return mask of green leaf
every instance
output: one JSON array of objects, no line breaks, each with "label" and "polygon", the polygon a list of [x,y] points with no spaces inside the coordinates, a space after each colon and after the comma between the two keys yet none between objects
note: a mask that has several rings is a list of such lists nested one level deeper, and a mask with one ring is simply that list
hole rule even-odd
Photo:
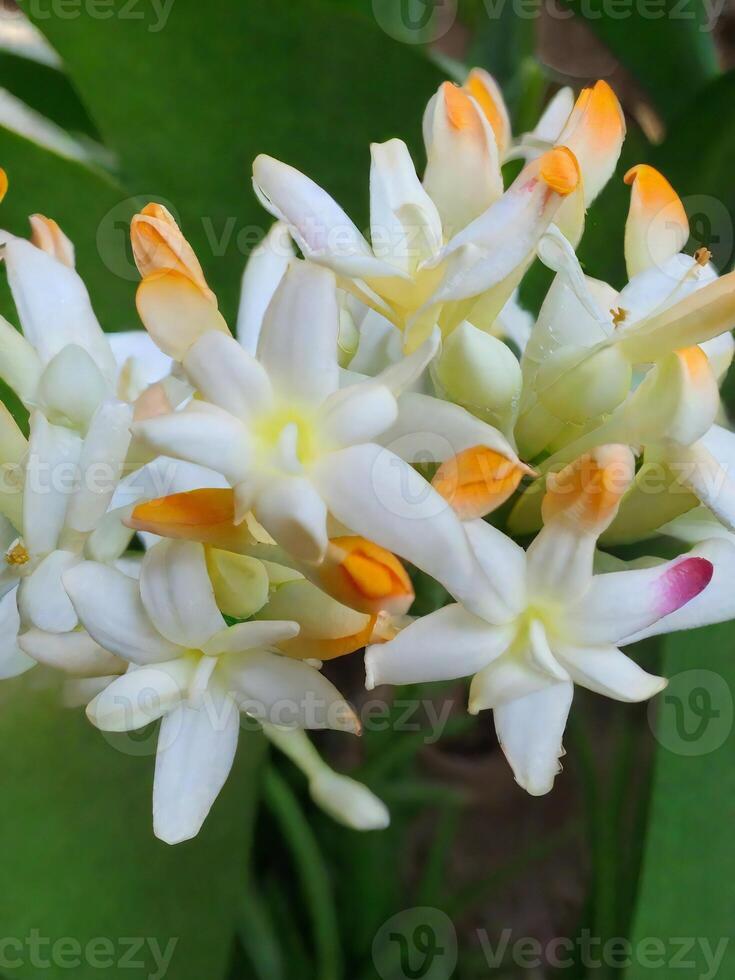
[{"label": "green leaf", "polygon": [[[82,163],[64,158],[0,126],[0,163],[9,175],[9,190],[0,207],[0,227],[26,238],[29,233],[28,216],[37,212],[54,218],[75,244],[77,255],[77,267],[90,292],[97,315],[105,330],[131,329],[138,323],[134,305],[134,285],[138,277],[131,259],[126,257],[129,221],[138,204],[120,185],[109,176]],[[0,312],[13,322],[18,320],[3,275],[0,279]]]},{"label": "green leaf", "polygon": [[49,65],[0,50],[0,86],[11,92],[28,106],[44,116],[71,134],[81,134],[97,139],[98,135],[77,94],[62,71]]},{"label": "green leaf", "polygon": [[[156,974],[156,952],[175,940],[168,975],[179,980],[214,980],[225,975],[234,935],[238,896],[245,873],[254,812],[256,771],[262,756],[262,738],[254,732],[243,732],[236,765],[199,838],[172,848],[155,839],[152,831],[151,794],[155,733],[127,736],[113,744],[86,721],[82,712],[57,708],[58,694],[40,667],[21,678],[3,685],[0,719],[0,767],[3,773],[3,804],[0,814],[3,860],[0,866],[0,935],[5,938],[3,970],[13,966],[11,976],[93,980],[101,975],[101,960],[109,961],[106,971],[142,980]],[[106,952],[88,944],[102,938],[111,941]]]},{"label": "green leaf", "polygon": [[[735,903],[735,847],[733,843],[732,816],[735,805],[735,783],[733,713],[735,622],[669,636],[664,643],[663,674],[670,679],[669,688],[657,698],[658,718],[656,724],[657,749],[645,857],[633,931],[634,964],[627,974],[627,980],[642,980],[651,976],[652,968],[642,961],[643,940],[657,941],[664,946],[662,971],[674,973],[673,957],[679,955],[690,964],[685,976],[732,976],[735,972],[735,950],[730,942],[716,973],[708,959],[732,934],[732,910]],[[692,937],[684,956],[674,937]]]},{"label": "green leaf", "polygon": [[714,264],[723,271],[733,264],[735,233],[735,183],[732,178],[732,160],[735,153],[735,133],[727,122],[735,94],[735,70],[709,84],[701,93],[695,105],[683,111],[672,123],[667,140],[653,151],[651,162],[665,174],[681,197],[689,216],[692,238],[698,245],[703,244],[712,250]]},{"label": "green leaf", "polygon": [[[122,16],[128,0],[113,0],[117,15],[104,20],[82,10],[70,21],[50,2],[22,4],[61,55],[71,78],[108,146],[119,156],[125,184],[137,195],[164,200],[178,214],[228,317],[235,312],[244,257],[271,220],[258,205],[250,188],[251,162],[260,151],[280,157],[312,176],[340,201],[359,224],[366,219],[370,142],[401,135],[417,150],[424,104],[443,77],[415,48],[400,44],[355,12],[340,13],[333,7],[310,0],[233,3],[229,0],[209,0],[205,14],[199,4],[176,2],[169,6],[164,29],[151,6],[142,6],[143,20]],[[124,79],[124,84],[112,85],[110,79]]]},{"label": "green leaf", "polygon": [[697,0],[686,2],[679,0],[643,0],[615,5],[615,13],[607,0],[566,0],[567,5],[579,15],[648,92],[663,119],[668,122],[679,112],[682,106],[692,101],[704,84],[718,74],[717,54],[712,34],[712,7]]}]

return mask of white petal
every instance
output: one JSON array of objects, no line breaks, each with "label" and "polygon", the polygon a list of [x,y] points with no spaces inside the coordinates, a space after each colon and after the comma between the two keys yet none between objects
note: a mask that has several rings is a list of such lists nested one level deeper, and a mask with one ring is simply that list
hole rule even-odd
[{"label": "white petal", "polygon": [[706,505],[730,530],[735,530],[735,434],[719,425],[714,425],[693,445],[677,451],[669,462],[681,483],[691,489],[702,503]]},{"label": "white petal", "polygon": [[407,392],[399,398],[397,422],[381,436],[380,442],[408,462],[442,462],[467,449],[477,446],[486,446],[513,461],[517,461],[516,453],[507,440],[498,430],[477,418],[461,407],[434,397],[414,392]]},{"label": "white petal", "polygon": [[398,413],[398,404],[395,397],[386,386],[375,381],[368,381],[341,389],[330,396],[324,405],[320,421],[320,428],[331,447],[338,448],[371,441],[391,426],[396,420]]},{"label": "white petal", "polygon": [[102,731],[120,732],[136,730],[157,719],[173,709],[185,698],[192,671],[191,664],[183,658],[140,668],[133,667],[103,690],[87,707],[87,714],[91,722]]},{"label": "white petal", "polygon": [[510,764],[517,782],[532,795],[543,795],[551,790],[555,777],[561,768],[559,760],[563,753],[562,739],[573,695],[573,684],[561,682],[549,685],[545,688],[496,708],[494,712],[495,726],[500,744]]},{"label": "white petal", "polygon": [[436,254],[442,243],[442,223],[436,206],[419,181],[406,144],[400,139],[391,139],[384,143],[374,143],[371,147],[370,194],[370,218],[372,247],[376,255],[409,275],[421,261]]},{"label": "white petal", "polygon": [[170,642],[189,649],[201,649],[208,640],[226,626],[216,604],[213,589],[207,572],[204,547],[196,542],[181,540],[163,540],[146,553],[140,575],[140,592],[142,601],[153,625]]},{"label": "white petal", "polygon": [[214,655],[243,652],[254,648],[271,647],[291,638],[299,633],[299,625],[295,621],[272,621],[248,622],[240,623],[214,635],[204,646],[204,653]]},{"label": "white petal", "polygon": [[560,134],[572,111],[575,100],[573,89],[565,87],[560,89],[548,103],[532,132],[535,138],[552,144],[558,142]]},{"label": "white petal", "polygon": [[709,585],[698,595],[684,605],[643,629],[620,640],[620,644],[624,645],[649,636],[689,629],[729,620],[735,617],[735,591],[732,586],[735,579],[735,544],[731,541],[720,539],[712,539],[697,546],[679,560],[694,557],[706,559],[712,564],[714,571]]},{"label": "white petal", "polygon": [[173,659],[181,655],[181,649],[165,639],[154,629],[142,603],[138,583],[116,569],[94,562],[84,562],[66,573],[63,582],[82,624],[102,647],[133,663],[145,665]]},{"label": "white petal", "polygon": [[197,340],[189,350],[183,360],[183,366],[192,383],[205,399],[240,419],[247,420],[270,405],[272,398],[271,386],[265,368],[242,348],[235,339],[218,331],[210,331]]},{"label": "white petal", "polygon": [[468,709],[469,713],[476,714],[483,710],[494,709],[522,698],[547,687],[553,681],[548,673],[533,663],[529,651],[517,651],[513,650],[498,658],[474,677],[470,687]]},{"label": "white petal", "polygon": [[120,478],[131,439],[132,406],[118,401],[106,401],[101,404],[95,413],[84,441],[79,459],[80,485],[70,499],[67,511],[66,522],[68,526],[81,532],[90,532],[106,512]]},{"label": "white petal", "polygon": [[65,347],[48,362],[40,378],[34,401],[50,421],[68,424],[85,431],[100,402],[110,395],[111,387],[90,355],[80,346],[71,343]]},{"label": "white petal", "polygon": [[21,582],[18,594],[18,606],[25,623],[53,633],[61,633],[75,628],[77,624],[77,616],[62,581],[63,574],[80,562],[79,556],[68,551],[56,550],[45,557],[32,573]]},{"label": "white petal", "polygon": [[278,478],[270,482],[256,498],[253,508],[256,518],[273,538],[294,557],[307,561],[321,561],[327,546],[327,507],[314,485],[307,479],[295,476]]},{"label": "white petal", "polygon": [[504,192],[496,137],[480,106],[462,90],[446,81],[428,103],[424,116],[423,127],[427,158],[427,164],[423,179],[424,187],[438,207],[445,230],[451,234],[461,229],[489,207]]},{"label": "white petal", "polygon": [[439,349],[441,341],[441,331],[436,326],[429,337],[415,350],[411,353],[401,357],[395,362],[386,367],[376,376],[375,381],[387,386],[396,397],[417,384],[428,366],[434,358]]},{"label": "white petal", "polygon": [[4,318],[0,316],[0,376],[16,393],[24,403],[28,403],[35,395],[42,368],[41,362],[34,348],[28,340]]},{"label": "white petal", "polygon": [[240,709],[255,718],[286,727],[317,729],[329,728],[352,733],[359,733],[359,722],[352,709],[333,684],[315,669],[304,662],[263,651],[228,656],[225,663],[227,680],[232,695],[237,697]]},{"label": "white petal", "polygon": [[185,410],[135,423],[132,431],[158,452],[183,459],[217,471],[225,476],[233,484],[240,482],[248,476],[250,469],[251,443],[247,428],[235,417],[215,406],[200,402],[193,402]]},{"label": "white petal", "polygon": [[489,590],[460,522],[448,504],[416,471],[393,453],[376,445],[367,444],[328,454],[315,467],[314,478],[322,496],[334,517],[348,528],[411,562],[437,580],[475,612],[496,612],[492,597],[485,594]]},{"label": "white petal", "polygon": [[115,377],[115,364],[108,342],[95,317],[87,291],[80,277],[75,271],[25,240],[11,237],[5,243],[4,254],[8,275],[8,279],[25,337],[35,348],[44,365],[67,344],[76,344],[86,349],[110,383]]},{"label": "white petal", "polygon": [[264,239],[250,254],[242,276],[240,300],[238,312],[236,333],[238,341],[248,353],[255,354],[265,312],[295,253],[291,239],[286,226],[280,222],[275,222]]},{"label": "white petal", "polygon": [[20,619],[17,607],[16,590],[10,590],[0,600],[0,681],[20,675],[35,665],[36,661],[19,647],[17,641],[20,624]]},{"label": "white petal", "polygon": [[119,373],[129,360],[133,359],[143,381],[148,385],[153,384],[169,375],[173,365],[173,359],[162,352],[155,344],[147,331],[141,329],[136,330],[113,332],[106,335],[118,368]]},{"label": "white petal", "polygon": [[509,537],[483,519],[476,519],[462,523],[476,557],[487,578],[510,609],[520,613],[526,602],[526,552]]},{"label": "white petal", "polygon": [[96,643],[89,634],[82,630],[75,630],[64,633],[52,633],[37,629],[30,629],[19,636],[19,646],[34,660],[78,677],[89,677],[108,676],[124,671],[127,666],[126,662],[105,650]]},{"label": "white petal", "polygon": [[154,832],[158,838],[171,845],[196,837],[231,770],[236,751],[239,731],[239,716],[236,706],[228,696],[220,693],[216,686],[211,686],[202,704],[197,709],[187,704],[179,705],[163,719],[159,736],[153,792],[153,810]]},{"label": "white petal", "polygon": [[512,632],[509,628],[494,627],[466,610],[459,604],[451,604],[419,619],[399,632],[395,638],[387,643],[370,645],[367,650],[365,660],[367,689],[371,690],[381,684],[408,684],[460,678],[477,673],[503,653],[512,639]]},{"label": "white petal", "polygon": [[621,643],[624,638],[643,630],[689,603],[704,590],[708,589],[713,575],[712,563],[700,556],[698,548],[691,553],[650,568],[631,569],[594,576],[590,588],[577,604],[567,610],[569,635],[581,644]]},{"label": "white petal", "polygon": [[265,368],[276,390],[286,399],[309,404],[318,404],[339,387],[339,371],[337,357],[337,343],[339,328],[339,313],[334,275],[329,271],[302,261],[293,261],[277,289],[265,314],[258,346],[258,359]]},{"label": "white petal", "polygon": [[649,674],[614,646],[596,646],[584,647],[560,644],[554,644],[554,652],[568,669],[573,681],[597,693],[625,702],[636,702],[649,699],[664,689],[667,683],[666,679]]},{"label": "white petal", "polygon": [[312,180],[293,168],[271,157],[261,154],[255,160],[253,166],[253,180],[256,193],[263,206],[275,217],[285,223],[305,258],[326,265],[347,276],[391,275],[396,273],[390,266],[374,257],[369,245],[354,224],[334,200]]},{"label": "white petal", "polygon": [[37,412],[31,416],[31,429],[23,499],[23,523],[25,544],[31,554],[44,554],[54,550],[63,527],[68,500],[78,476],[78,463],[83,441],[71,430],[50,424],[41,413]]}]

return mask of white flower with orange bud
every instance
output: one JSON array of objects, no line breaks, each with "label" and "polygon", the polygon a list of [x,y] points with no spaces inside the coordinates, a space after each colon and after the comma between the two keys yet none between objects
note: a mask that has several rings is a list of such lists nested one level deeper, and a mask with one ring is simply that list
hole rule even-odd
[{"label": "white flower with orange bud", "polygon": [[182,540],[157,543],[143,558],[139,582],[106,565],[86,561],[67,571],[63,580],[79,618],[91,636],[101,647],[130,664],[126,673],[108,685],[86,708],[91,721],[103,731],[131,731],[161,718],[153,795],[154,830],[157,836],[170,844],[196,836],[231,769],[238,739],[240,711],[259,720],[289,728],[327,728],[359,734],[360,722],[334,686],[310,665],[277,652],[276,645],[298,634],[299,625],[292,621],[249,621],[229,627],[217,607],[202,545]]},{"label": "white flower with orange bud", "polygon": [[[300,562],[279,547],[250,514],[243,523],[236,524],[234,492],[230,489],[202,489],[174,494],[137,504],[125,522],[133,529],[163,537],[197,541],[205,544],[227,567],[218,578],[238,596],[249,589],[237,586],[238,575],[249,576],[252,565],[293,569],[291,578],[306,579],[342,605],[371,617],[384,613],[400,616],[407,612],[415,596],[411,581],[404,567],[392,553],[370,541],[356,535],[337,535],[329,538],[324,559],[320,563]],[[245,619],[266,603],[266,597],[250,612],[241,607],[228,609],[220,602],[224,612]],[[367,620],[355,624],[361,631],[368,626]],[[245,559],[245,564],[238,566],[238,559]],[[349,631],[334,635],[348,636]],[[260,588],[268,588],[261,580]]]},{"label": "white flower with orange bud", "polygon": [[[572,152],[564,148],[555,149],[528,165],[506,192],[467,223],[468,217],[480,204],[461,206],[461,219],[448,228],[458,234],[447,235],[439,208],[417,176],[406,145],[395,138],[383,144],[373,144],[371,175],[371,245],[341,208],[315,182],[289,166],[263,154],[254,160],[254,187],[263,205],[286,225],[306,259],[335,270],[342,285],[404,332],[404,349],[412,352],[430,333],[437,321],[447,333],[476,307],[492,307],[496,315],[505,304],[532,258],[538,238],[555,216],[563,201],[580,187],[579,168]],[[435,121],[447,115],[447,127],[466,118],[455,107],[460,99],[482,148],[480,158],[492,143],[490,131],[475,102],[455,89],[442,89],[439,102],[430,113]],[[499,188],[493,179],[491,190],[480,191],[482,201],[489,201]],[[443,190],[435,190],[443,211],[452,206]]]},{"label": "white flower with orange bud", "polygon": [[[546,234],[539,254],[557,273],[523,357],[524,388],[514,436],[529,459],[553,447],[541,470],[553,469],[597,445],[613,441],[627,443],[643,451],[644,463],[606,540],[637,540],[696,504],[698,498],[711,507],[729,527],[735,527],[735,482],[732,477],[735,437],[715,422],[719,412],[718,382],[732,358],[733,344],[729,331],[735,321],[735,273],[717,277],[705,248],[690,256],[679,251],[690,233],[682,204],[666,179],[651,167],[639,165],[625,175],[633,191],[626,229],[626,259],[632,279],[619,294],[603,283],[585,277],[569,244],[557,233]],[[539,525],[539,493],[520,502],[509,524],[514,532],[526,533]],[[659,474],[656,494],[649,487],[651,475]]]},{"label": "white flower with orange bud", "polygon": [[408,684],[473,676],[468,709],[474,713],[492,707],[499,740],[520,785],[535,795],[548,792],[559,769],[563,734],[575,683],[623,701],[645,700],[660,691],[667,681],[648,674],[618,649],[640,636],[729,618],[733,611],[726,582],[720,579],[715,597],[707,589],[713,574],[714,551],[735,551],[727,542],[708,542],[710,560],[695,552],[652,568],[592,575],[596,541],[614,517],[622,496],[634,477],[634,457],[626,445],[601,446],[559,473],[550,481],[543,505],[544,527],[526,551],[484,521],[470,522],[466,528],[484,572],[488,601],[484,611],[456,602],[405,627],[392,642],[369,648],[366,659],[368,689],[380,684]]},{"label": "white flower with orange bud", "polygon": [[328,516],[350,531],[411,560],[441,581],[452,563],[471,566],[466,543],[449,508],[406,460],[443,461],[473,446],[487,447],[515,466],[522,467],[510,443],[496,430],[453,404],[413,392],[401,393],[425,368],[438,346],[437,331],[412,354],[375,377],[341,388],[337,352],[339,316],[334,276],[329,270],[294,258],[268,306],[254,358],[231,337],[211,298],[186,274],[165,269],[147,276],[138,289],[138,303],[144,322],[155,341],[181,360],[183,369],[199,396],[180,411],[136,423],[134,430],[154,451],[207,466],[224,476],[234,489],[234,522],[242,525],[250,511],[273,539],[299,562],[323,562],[329,544]]}]

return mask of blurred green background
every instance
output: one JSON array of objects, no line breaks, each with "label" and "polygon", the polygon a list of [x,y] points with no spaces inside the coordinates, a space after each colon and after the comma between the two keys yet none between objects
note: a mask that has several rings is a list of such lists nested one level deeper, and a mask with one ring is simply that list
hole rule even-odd
[{"label": "blurred green background", "polygon": [[[120,976],[177,980],[381,980],[602,975],[735,977],[735,948],[729,947],[735,918],[735,757],[732,730],[735,628],[725,625],[645,644],[638,659],[677,680],[653,707],[617,705],[577,692],[567,739],[569,760],[550,797],[532,800],[515,785],[496,743],[489,717],[466,717],[464,684],[375,693],[394,700],[385,730],[369,730],[359,745],[337,735],[317,739],[332,764],[366,781],[391,806],[391,830],[363,835],[340,828],[310,805],[302,779],[251,731],[241,739],[237,766],[199,839],[172,849],[152,838],[150,810],[154,732],[110,743],[76,711],[61,710],[52,681],[40,670],[0,688],[2,799],[0,806],[0,975],[33,978]],[[664,171],[683,198],[699,240],[709,245],[722,271],[732,266],[735,179],[734,55],[735,17],[696,0],[465,0],[32,0],[19,4],[43,42],[8,3],[0,25],[0,159],[11,185],[2,207],[2,227],[27,235],[27,216],[37,211],[56,218],[77,246],[78,264],[105,330],[135,328],[135,273],[126,236],[130,216],[149,199],[162,200],[178,216],[228,319],[234,317],[244,259],[268,224],[250,189],[250,161],[268,151],[305,171],[332,193],[361,226],[367,222],[369,143],[400,135],[423,166],[420,135],[423,107],[440,81],[479,64],[491,70],[505,89],[516,133],[529,129],[557,87],[606,77],[624,104],[630,129],[618,172],[589,215],[580,255],[589,274],[623,285],[622,242],[628,192],[620,178],[629,166],[647,160]],[[360,655],[329,666],[342,689],[364,706]],[[522,292],[527,307],[536,309],[548,279],[534,268]],[[430,583],[418,581],[418,612],[444,601]],[[544,945],[543,966],[513,945],[526,936]],[[39,115],[18,125],[15,98]],[[16,319],[3,281],[2,312]],[[439,739],[435,716],[449,710]]]}]

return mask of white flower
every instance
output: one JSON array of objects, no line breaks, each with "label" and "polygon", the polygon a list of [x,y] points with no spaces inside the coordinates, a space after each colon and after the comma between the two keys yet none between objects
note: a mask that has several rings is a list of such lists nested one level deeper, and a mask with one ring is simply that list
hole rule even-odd
[{"label": "white flower", "polygon": [[479,520],[466,526],[486,576],[490,612],[456,603],[418,620],[385,645],[369,648],[366,658],[368,688],[381,683],[404,684],[474,675],[470,691],[470,712],[493,708],[498,738],[519,783],[532,794],[548,793],[558,770],[562,737],[575,683],[623,701],[641,701],[659,692],[667,682],[645,672],[617,648],[642,636],[730,618],[735,606],[726,578],[721,577],[708,588],[714,568],[733,568],[735,549],[724,541],[712,541],[691,554],[654,567],[592,576],[596,538],[612,520],[635,467],[628,447],[605,445],[555,476],[544,499],[544,527],[526,552],[494,528]]},{"label": "white flower", "polygon": [[88,706],[88,716],[99,728],[109,731],[130,731],[162,717],[154,785],[154,830],[168,844],[195,837],[230,771],[238,738],[240,709],[256,718],[289,727],[331,728],[358,733],[359,721],[333,685],[307,664],[273,651],[273,647],[298,633],[297,623],[280,621],[244,622],[228,628],[216,605],[201,544],[167,540],[154,546],[143,559],[139,583],[106,565],[86,561],[65,573],[64,581],[83,626],[101,646],[131,664],[126,674],[108,685]]},{"label": "white flower", "polygon": [[[204,465],[223,474],[235,490],[235,523],[244,521],[250,510],[274,540],[298,560],[320,562],[328,548],[328,515],[350,530],[400,555],[410,549],[412,561],[441,581],[451,569],[463,568],[469,584],[474,563],[456,519],[442,499],[404,459],[444,460],[477,447],[492,453],[520,479],[523,469],[509,443],[498,431],[450,403],[412,392],[397,396],[426,366],[439,343],[435,334],[413,354],[372,379],[340,389],[336,346],[340,321],[332,272],[294,259],[268,307],[255,359],[215,322],[220,313],[192,282],[174,271],[144,278],[137,299],[154,340],[165,343],[173,337],[186,374],[201,396],[181,411],[137,423],[133,430],[157,451]],[[512,491],[512,487],[491,495],[496,505]]]}]

